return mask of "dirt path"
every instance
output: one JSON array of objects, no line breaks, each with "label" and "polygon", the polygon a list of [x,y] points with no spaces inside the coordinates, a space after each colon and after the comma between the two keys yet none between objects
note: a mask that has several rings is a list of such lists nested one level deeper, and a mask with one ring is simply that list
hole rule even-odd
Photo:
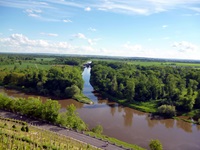
[{"label": "dirt path", "polygon": [[94,138],[84,134],[77,132],[73,130],[69,130],[63,127],[61,127],[47,123],[43,121],[31,118],[25,117],[27,116],[22,116],[18,114],[13,113],[6,111],[0,110],[0,116],[7,118],[11,118],[19,120],[25,121],[30,124],[46,130],[52,131],[58,133],[72,138],[89,144],[101,149],[110,150],[125,150],[125,148],[121,147],[119,147],[110,143],[106,146],[106,142],[99,139]]}]

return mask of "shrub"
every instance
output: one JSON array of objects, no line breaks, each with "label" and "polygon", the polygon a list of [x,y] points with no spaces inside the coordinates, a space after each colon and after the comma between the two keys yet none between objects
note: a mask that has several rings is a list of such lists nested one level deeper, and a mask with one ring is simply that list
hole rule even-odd
[{"label": "shrub", "polygon": [[92,132],[99,134],[101,134],[103,131],[103,127],[100,125],[98,125],[92,129]]},{"label": "shrub", "polygon": [[29,132],[29,127],[27,125],[25,128],[26,133],[27,132]]},{"label": "shrub", "polygon": [[158,140],[151,140],[150,145],[149,143],[150,150],[163,150],[163,148],[161,142]]},{"label": "shrub", "polygon": [[21,131],[25,132],[25,127],[23,125],[21,128]]},{"label": "shrub", "polygon": [[160,105],[162,106],[158,107],[158,111],[157,109],[158,114],[162,115],[166,117],[172,117],[176,115],[176,111],[175,106],[167,105]]},{"label": "shrub", "polygon": [[14,125],[11,127],[14,129],[16,129],[16,126]]},{"label": "shrub", "polygon": [[200,117],[198,120],[198,124],[200,124]]}]

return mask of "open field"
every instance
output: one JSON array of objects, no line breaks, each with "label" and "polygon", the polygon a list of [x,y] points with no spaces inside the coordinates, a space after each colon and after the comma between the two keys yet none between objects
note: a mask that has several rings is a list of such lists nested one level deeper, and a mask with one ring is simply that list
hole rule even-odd
[{"label": "open field", "polygon": [[100,61],[115,62],[123,62],[129,64],[135,65],[146,66],[175,66],[190,67],[200,68],[200,63],[194,62],[184,62],[178,61],[180,62],[168,61],[150,61],[143,59],[145,60],[131,60],[115,59],[111,59],[113,58],[107,59],[94,59],[96,58],[90,60],[95,61]]},{"label": "open field", "polygon": [[19,63],[4,65],[0,65],[0,70],[7,69],[14,69],[12,68],[16,67],[20,69],[24,69],[30,67],[32,67],[36,69],[48,69],[52,66],[50,65],[43,65],[34,63],[22,62],[21,66]]},{"label": "open field", "polygon": [[51,57],[47,58],[49,57],[43,57],[45,58],[42,57],[40,58],[36,58],[36,61],[40,61],[38,62],[43,61],[52,61],[56,59]]}]

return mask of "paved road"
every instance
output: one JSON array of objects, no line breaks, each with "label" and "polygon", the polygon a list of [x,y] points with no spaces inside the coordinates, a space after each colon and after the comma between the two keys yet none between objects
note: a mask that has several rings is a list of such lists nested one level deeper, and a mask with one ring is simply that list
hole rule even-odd
[{"label": "paved road", "polygon": [[18,114],[16,114],[9,112],[1,110],[0,111],[0,116],[7,118],[12,118],[28,122],[30,124],[46,130],[48,130],[64,135],[75,139],[89,144],[101,149],[110,150],[125,150],[125,148],[119,147],[115,145],[108,143],[108,146],[104,146],[106,145],[106,142],[95,138],[93,138],[84,134],[79,133],[75,131],[66,129],[65,128],[54,125],[38,120],[31,118],[25,117],[27,116],[22,116]]}]

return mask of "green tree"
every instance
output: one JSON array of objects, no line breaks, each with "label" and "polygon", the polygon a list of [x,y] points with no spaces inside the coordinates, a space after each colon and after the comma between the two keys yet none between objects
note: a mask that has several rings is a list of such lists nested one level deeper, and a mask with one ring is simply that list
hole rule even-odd
[{"label": "green tree", "polygon": [[65,125],[71,128],[73,128],[79,130],[84,130],[88,127],[86,125],[80,117],[79,117],[77,112],[76,111],[76,107],[72,104],[68,106],[67,109],[66,114],[66,118],[65,122],[68,123]]},{"label": "green tree", "polygon": [[57,102],[59,101],[51,100],[50,99],[48,100],[43,104],[42,109],[42,118],[47,120],[49,121],[56,122],[58,117],[60,108],[60,104]]},{"label": "green tree", "polygon": [[175,106],[167,105],[162,105],[159,107],[158,108],[157,112],[161,115],[168,117],[172,117],[176,115],[176,111]]},{"label": "green tree", "polygon": [[71,97],[71,98],[76,95],[81,93],[81,92],[78,86],[74,85],[70,86],[72,87],[67,87],[65,90],[65,94],[67,97]]},{"label": "green tree", "polygon": [[200,90],[198,90],[198,92],[197,96],[195,100],[195,106],[196,108],[200,108]]},{"label": "green tree", "polygon": [[161,142],[158,140],[151,140],[149,144],[150,150],[163,150],[163,148]]}]

